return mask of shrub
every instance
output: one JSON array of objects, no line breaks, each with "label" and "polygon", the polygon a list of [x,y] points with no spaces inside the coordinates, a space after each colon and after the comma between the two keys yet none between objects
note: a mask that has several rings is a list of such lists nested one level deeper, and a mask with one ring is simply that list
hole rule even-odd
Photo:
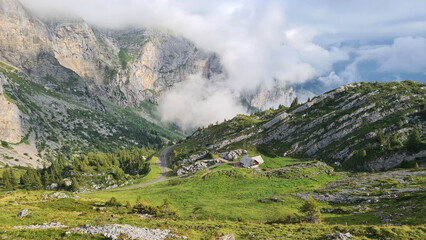
[{"label": "shrub", "polygon": [[105,206],[114,207],[121,207],[122,205],[115,197],[111,197],[111,199],[105,203]]},{"label": "shrub", "polygon": [[137,202],[135,206],[133,206],[132,212],[135,213],[144,214],[148,214],[156,216],[178,217],[178,213],[176,209],[173,208],[169,199],[165,197],[163,204],[158,206],[153,205],[149,204],[142,200]]},{"label": "shrub", "polygon": [[1,145],[4,147],[9,147],[9,144],[7,142],[3,141],[1,141]]},{"label": "shrub", "polygon": [[304,203],[300,209],[300,210],[305,216],[304,215],[304,220],[307,222],[316,224],[320,223],[321,219],[320,220],[321,216],[320,211],[318,204],[316,200],[310,196]]}]

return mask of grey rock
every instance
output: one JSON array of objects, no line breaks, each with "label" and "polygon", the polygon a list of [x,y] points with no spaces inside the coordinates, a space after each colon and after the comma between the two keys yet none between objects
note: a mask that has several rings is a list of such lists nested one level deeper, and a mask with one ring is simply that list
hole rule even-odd
[{"label": "grey rock", "polygon": [[171,233],[171,230],[167,229],[163,230],[157,229],[151,229],[135,227],[129,225],[125,225],[113,224],[115,225],[95,226],[88,226],[78,227],[71,229],[71,232],[79,232],[94,235],[100,234],[108,238],[113,240],[118,239],[119,236],[125,235],[129,239],[159,240],[170,239],[187,239],[187,237],[174,234]]},{"label": "grey rock", "polygon": [[212,159],[210,160],[204,160],[198,161],[190,165],[186,166],[181,166],[176,170],[173,172],[177,175],[180,176],[182,175],[195,173],[197,171],[205,169],[220,162],[220,160],[216,159]]},{"label": "grey rock", "polygon": [[20,226],[15,226],[12,228],[17,229],[43,229],[60,228],[67,228],[67,226],[63,225],[59,222],[57,223],[43,223],[42,225],[38,225]]},{"label": "grey rock", "polygon": [[21,218],[28,216],[30,213],[28,209],[24,209],[15,216]]},{"label": "grey rock", "polygon": [[239,150],[234,150],[229,152],[225,152],[220,154],[220,157],[226,160],[232,161],[237,159],[240,156],[247,153],[247,151],[246,150],[238,149]]},{"label": "grey rock", "polygon": [[328,234],[326,235],[327,239],[332,240],[332,239],[347,240],[352,238],[352,234],[351,234],[348,232],[343,234],[344,233]]},{"label": "grey rock", "polygon": [[43,194],[42,196],[42,200],[55,199],[59,199],[70,198],[70,196],[64,193],[59,192],[55,192],[51,194]]},{"label": "grey rock", "polygon": [[54,190],[58,188],[58,184],[57,183],[53,183],[51,184],[46,186],[45,189],[48,190]]},{"label": "grey rock", "polygon": [[232,234],[229,234],[219,237],[219,240],[236,240],[235,236],[231,233]]}]

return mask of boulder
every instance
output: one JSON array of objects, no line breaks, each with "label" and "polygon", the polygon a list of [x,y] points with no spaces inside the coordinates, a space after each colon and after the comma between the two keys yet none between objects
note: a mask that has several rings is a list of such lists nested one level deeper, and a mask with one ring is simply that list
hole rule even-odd
[{"label": "boulder", "polygon": [[228,234],[223,236],[218,239],[220,240],[236,240],[235,236],[231,233],[232,234]]},{"label": "boulder", "polygon": [[226,160],[232,161],[237,159],[240,155],[247,154],[247,152],[246,150],[238,149],[239,150],[228,151],[230,152],[225,152],[220,154],[220,157]]},{"label": "boulder", "polygon": [[352,238],[352,234],[348,232],[343,234],[342,233],[330,234],[328,234],[326,235],[328,240],[336,239],[343,240],[347,240]]},{"label": "boulder", "polygon": [[16,215],[16,217],[20,217],[21,218],[26,217],[30,213],[28,209],[24,209]]},{"label": "boulder", "polygon": [[48,190],[53,190],[58,188],[58,184],[57,183],[53,183],[51,184],[46,186],[45,189]]}]

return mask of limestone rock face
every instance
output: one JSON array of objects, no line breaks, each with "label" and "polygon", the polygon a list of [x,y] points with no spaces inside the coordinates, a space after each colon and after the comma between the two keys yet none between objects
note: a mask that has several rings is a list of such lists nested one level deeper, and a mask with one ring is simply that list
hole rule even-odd
[{"label": "limestone rock face", "polygon": [[25,62],[35,58],[38,53],[44,51],[48,51],[49,34],[44,24],[39,20],[30,16],[20,3],[15,0],[0,0],[0,37],[0,59],[4,59],[14,65],[18,66]]},{"label": "limestone rock face", "polygon": [[[88,84],[92,93],[124,106],[138,106],[141,101],[147,100],[155,103],[163,92],[171,88],[177,83],[186,80],[191,74],[203,74],[207,79],[222,74],[222,68],[216,56],[198,49],[190,42],[182,38],[158,30],[134,29],[123,31],[116,31],[94,28],[80,19],[43,21],[33,16],[16,0],[0,0],[0,35],[0,59],[16,67],[24,69],[28,73],[37,74],[35,69],[39,63],[38,58],[41,54],[48,54],[54,56],[60,65],[73,71]],[[40,79],[48,75],[53,75],[53,71],[39,75]]]},{"label": "limestone rock face", "polygon": [[[81,19],[68,19],[40,20],[23,7],[18,0],[0,0],[0,59],[31,74],[40,62],[36,60],[40,54],[49,54],[55,57],[60,65],[75,72],[88,84],[90,91],[98,96],[106,98],[122,106],[132,106],[136,107],[144,100],[157,103],[161,95],[178,83],[186,80],[191,75],[197,74],[213,81],[223,79],[226,75],[218,57],[213,53],[208,53],[198,48],[192,43],[185,39],[166,32],[153,29],[142,29],[116,30],[100,29],[89,25]],[[260,88],[256,91],[246,94],[243,98],[249,105],[261,109],[269,108],[279,102],[288,106],[296,96],[295,91],[277,85],[273,90]],[[42,78],[47,74],[52,75],[51,71],[38,76]]]},{"label": "limestone rock face", "polygon": [[111,62],[112,55],[111,57],[108,52],[103,50],[97,41],[97,38],[89,25],[82,21],[77,21],[77,22],[53,24],[49,25],[49,29],[52,33],[52,48],[54,55],[61,65],[72,70],[81,77],[97,85],[103,85],[107,67]]},{"label": "limestone rock face", "polygon": [[283,104],[281,105],[289,106],[296,97],[296,92],[291,88],[288,89],[282,86],[277,85],[271,90],[267,89],[263,87],[259,87],[255,92],[251,93],[245,94],[244,98],[248,104],[259,109],[267,109],[274,106],[278,103]]},{"label": "limestone rock face", "polygon": [[5,141],[11,143],[17,143],[21,141],[21,139],[25,134],[21,124],[21,115],[22,115],[20,111],[14,102],[3,93],[3,88],[1,83],[5,77],[0,72],[0,132],[0,140]]}]

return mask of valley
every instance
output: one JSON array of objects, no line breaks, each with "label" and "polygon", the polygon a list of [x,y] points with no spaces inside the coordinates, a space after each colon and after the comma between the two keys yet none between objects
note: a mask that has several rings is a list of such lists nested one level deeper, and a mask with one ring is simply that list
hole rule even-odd
[{"label": "valley", "polygon": [[[426,91],[424,58],[426,47],[421,21],[423,14],[411,15],[411,8],[409,16],[393,18],[391,27],[384,16],[395,14],[390,12],[371,20],[364,14],[350,15],[363,3],[311,4],[319,12],[303,14],[308,8],[300,2],[303,12],[290,12],[295,3],[280,1],[218,1],[214,3],[185,1],[84,1],[0,0],[0,239],[131,239],[154,240],[187,239],[193,240],[352,239],[426,239]],[[343,30],[334,23],[348,21],[343,15],[358,21]],[[395,31],[402,18],[407,26],[403,33]],[[319,21],[327,16],[330,22]],[[416,19],[415,27],[408,25]]]}]

